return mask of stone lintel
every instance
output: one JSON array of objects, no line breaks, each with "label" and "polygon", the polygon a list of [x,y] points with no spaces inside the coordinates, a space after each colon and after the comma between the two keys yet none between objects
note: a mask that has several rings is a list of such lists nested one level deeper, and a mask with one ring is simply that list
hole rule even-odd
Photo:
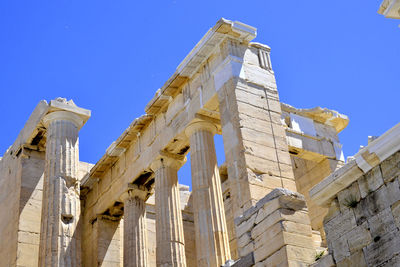
[{"label": "stone lintel", "polygon": [[285,103],[281,103],[282,110],[287,112],[299,115],[327,125],[331,126],[335,128],[337,133],[341,132],[345,128],[346,128],[349,122],[349,117],[334,110],[318,107],[307,109],[302,109],[296,108]]},{"label": "stone lintel", "polygon": [[168,166],[173,168],[177,170],[179,170],[181,166],[185,164],[186,160],[187,162],[186,156],[177,154],[170,153],[166,151],[160,151],[160,153],[154,160],[150,165],[150,169],[154,171],[155,172],[160,168],[164,166]]},{"label": "stone lintel", "polygon": [[[232,21],[222,18],[217,22],[215,26],[208,31],[179,65],[174,73],[167,81],[156,93],[152,100],[147,104],[145,109],[148,114],[155,114],[161,111],[164,105],[168,104],[170,100],[167,96],[171,96],[170,87],[178,88],[182,86],[186,81],[192,77],[209,57],[215,49],[226,37],[237,39],[242,42],[249,42],[256,37],[256,28],[237,21]],[[172,90],[176,93],[176,90]]]},{"label": "stone lintel", "polygon": [[313,187],[310,191],[310,198],[316,203],[321,206],[328,206],[338,193],[350,185],[373,168],[392,155],[396,152],[400,150],[400,123],[399,123],[381,136],[373,141],[367,146],[362,149],[354,156],[354,160],[350,161],[341,168],[337,170]]}]

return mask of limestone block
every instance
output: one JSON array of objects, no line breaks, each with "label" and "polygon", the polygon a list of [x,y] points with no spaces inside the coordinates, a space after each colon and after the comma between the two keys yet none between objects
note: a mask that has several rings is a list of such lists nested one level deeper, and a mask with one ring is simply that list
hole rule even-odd
[{"label": "limestone block", "polygon": [[298,223],[305,224],[310,224],[310,220],[309,219],[308,214],[300,211],[296,211],[285,209],[281,209],[274,212],[254,227],[252,231],[252,238],[254,239],[264,232],[267,229],[276,223],[283,220],[286,220]]},{"label": "limestone block", "polygon": [[362,198],[365,198],[370,192],[375,191],[382,185],[383,185],[383,180],[382,175],[380,170],[380,166],[376,166],[370,171],[359,179],[358,180],[357,182],[359,187],[360,193]]},{"label": "limestone block", "polygon": [[238,237],[242,236],[244,234],[252,229],[255,223],[256,217],[257,217],[257,213],[254,213],[250,218],[245,221],[242,222],[237,226],[236,231]]},{"label": "limestone block", "polygon": [[[251,104],[245,103],[239,103],[238,106],[238,110],[239,114],[246,114],[247,116],[261,120],[267,121],[271,121],[269,119],[270,117],[265,115],[268,115],[268,111],[259,107],[255,106]],[[265,94],[262,90],[261,94]]]},{"label": "limestone block", "polygon": [[248,154],[245,155],[245,156],[247,167],[256,173],[264,174],[268,174],[280,177],[280,171],[278,163],[275,161],[268,160]]},{"label": "limestone block", "polygon": [[392,180],[400,175],[400,152],[397,152],[388,158],[380,164],[381,169],[383,178],[385,182],[390,181]]},{"label": "limestone block", "polygon": [[260,157],[264,159],[276,162],[278,161],[276,154],[275,149],[267,146],[263,146],[253,142],[244,140],[243,145],[245,150],[244,153],[252,155],[256,157]]},{"label": "limestone block", "polygon": [[315,251],[316,250],[307,248],[294,246],[290,245],[285,246],[280,249],[283,250],[286,255],[287,260],[290,261],[294,262],[294,261],[307,263],[308,265],[314,262],[315,258]]},{"label": "limestone block", "polygon": [[239,123],[241,127],[241,128],[245,128],[252,129],[256,131],[269,134],[273,134],[272,131],[272,127],[270,122],[268,121],[263,120],[255,118],[242,114],[240,114],[239,117]]},{"label": "limestone block", "polygon": [[[263,133],[247,128],[242,128],[241,131],[243,138],[243,140],[249,140],[257,144],[262,145],[269,147],[274,147],[275,143],[274,142],[274,136],[271,134],[266,133],[262,132]],[[286,147],[287,149],[287,145],[286,143]]]},{"label": "limestone block", "polygon": [[355,266],[360,267],[366,267],[367,265],[365,261],[365,258],[362,250],[359,250],[354,253],[353,253],[348,257],[339,262],[337,262],[336,266],[339,267],[351,267]]},{"label": "limestone block", "polygon": [[266,232],[259,237],[255,242],[255,252],[254,250],[255,261],[258,262],[264,260],[282,247],[286,245],[290,245],[295,247],[299,247],[312,250],[312,241],[311,237],[308,237],[301,235],[290,233],[280,231],[275,235],[271,238],[267,230]]},{"label": "limestone block", "polygon": [[371,234],[374,239],[387,233],[395,231],[397,228],[394,219],[393,215],[390,208],[386,208],[386,209],[380,212],[374,216],[370,217],[367,219]]},{"label": "limestone block", "polygon": [[327,236],[327,239],[332,241],[339,237],[343,236],[346,233],[352,229],[357,226],[355,217],[353,211],[349,209],[341,213],[323,225]]},{"label": "limestone block", "polygon": [[369,244],[372,240],[371,233],[370,233],[368,228],[368,224],[366,222],[359,226],[354,228],[346,234],[346,239],[347,237],[350,252],[352,253],[361,249]]},{"label": "limestone block", "polygon": [[330,240],[328,236],[328,242],[330,242],[329,248],[330,247],[331,247],[333,252],[333,256],[336,262],[340,262],[341,261],[347,257],[350,256],[350,251],[348,246],[347,239],[344,236],[337,238],[334,240]]},{"label": "limestone block", "polygon": [[237,244],[238,248],[242,248],[249,244],[251,241],[252,243],[251,233],[249,232],[245,232],[247,233],[244,233],[241,237],[237,239]]},{"label": "limestone block", "polygon": [[400,238],[399,231],[395,230],[394,232],[389,232],[383,235],[379,238],[375,238],[373,242],[369,245],[363,249],[365,257],[366,263],[370,266],[378,266],[383,263],[388,261],[396,255],[400,253]]},{"label": "limestone block", "polygon": [[289,221],[282,221],[281,223],[284,231],[286,232],[300,234],[306,236],[312,236],[312,232],[313,232],[310,225],[308,224],[303,224],[295,222]]},{"label": "limestone block", "polygon": [[398,201],[391,206],[393,216],[396,224],[399,229],[400,227],[400,201]]},{"label": "limestone block", "polygon": [[337,198],[333,200],[332,201],[330,204],[330,208],[329,206],[328,212],[324,218],[324,223],[328,222],[328,221],[337,216],[340,212],[340,208],[339,203],[337,199]]},{"label": "limestone block", "polygon": [[[399,199],[400,195],[396,193],[399,189],[395,186],[391,186],[389,191],[388,186],[382,186],[376,191],[372,192],[368,195],[354,208],[354,212],[356,217],[357,223],[359,225],[365,221],[366,219],[371,217],[375,215],[385,209],[388,208]],[[395,185],[397,182],[395,180]]]},{"label": "limestone block", "polygon": [[244,247],[239,249],[239,257],[244,257],[250,253],[254,252],[254,244],[255,243],[251,242],[249,243],[245,246]]},{"label": "limestone block", "polygon": [[38,261],[39,247],[40,246],[31,244],[23,243],[19,243],[18,246],[17,256],[17,260],[16,265],[19,266],[34,267],[38,266]]}]

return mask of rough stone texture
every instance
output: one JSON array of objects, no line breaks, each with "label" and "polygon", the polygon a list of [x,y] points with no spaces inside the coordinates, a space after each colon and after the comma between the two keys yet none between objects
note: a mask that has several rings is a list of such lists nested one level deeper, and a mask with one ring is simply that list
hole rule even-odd
[{"label": "rough stone texture", "polygon": [[254,258],[255,266],[275,266],[282,264],[290,266],[296,264],[304,265],[312,263],[315,252],[312,237],[312,232],[308,215],[305,201],[303,196],[285,189],[278,188],[269,193],[254,206],[235,220],[237,227],[239,256],[245,257],[250,253],[254,252]]},{"label": "rough stone texture", "polygon": [[[337,204],[331,206],[332,211],[325,219],[324,223],[330,254],[332,254],[337,266],[397,266],[400,253],[400,234],[397,222],[399,219],[398,204],[400,200],[400,188],[399,184],[400,170],[400,150],[385,160],[355,181],[355,182],[337,194],[337,199],[332,201]],[[325,266],[321,264],[315,266]]]}]

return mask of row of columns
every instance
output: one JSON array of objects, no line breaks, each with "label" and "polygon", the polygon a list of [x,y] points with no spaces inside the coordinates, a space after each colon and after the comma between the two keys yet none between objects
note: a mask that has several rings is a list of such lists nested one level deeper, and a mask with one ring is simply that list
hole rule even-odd
[{"label": "row of columns", "polygon": [[[214,125],[208,122],[203,121],[190,124],[186,130],[186,133],[190,139],[191,155],[192,185],[193,205],[197,262],[198,266],[220,266],[230,259],[229,243],[219,173],[217,163],[213,137],[217,129]],[[161,267],[172,266],[186,266],[184,239],[177,172],[184,163],[184,159],[176,155],[168,155],[164,152],[150,165],[155,174],[155,200],[156,222],[156,264]],[[147,258],[145,214],[145,199],[150,193],[138,189],[129,190],[124,201],[124,241],[124,262],[124,266],[146,266]]]},{"label": "row of columns", "polygon": [[[80,208],[79,199],[79,182],[77,178],[77,174],[79,163],[78,140],[78,132],[83,123],[82,119],[73,113],[65,111],[57,111],[46,115],[44,122],[48,132],[47,137],[46,162],[42,215],[40,253],[39,266],[80,266],[80,240],[77,225],[79,221]],[[216,126],[208,122],[201,121],[190,124],[185,131],[190,140],[191,154],[192,187],[197,261],[198,266],[220,266],[230,259],[229,243],[219,174],[216,157],[213,137],[217,131]],[[186,262],[183,229],[177,172],[184,162],[184,158],[174,155],[169,155],[162,153],[151,165],[155,178],[157,266],[186,266]],[[145,210],[145,203],[150,194],[144,187],[132,185],[122,197],[124,204],[124,266],[147,266],[147,244]]]}]

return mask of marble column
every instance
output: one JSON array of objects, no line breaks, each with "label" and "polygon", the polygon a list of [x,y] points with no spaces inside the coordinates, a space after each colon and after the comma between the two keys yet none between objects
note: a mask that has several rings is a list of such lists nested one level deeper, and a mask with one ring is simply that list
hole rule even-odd
[{"label": "marble column", "polygon": [[183,226],[181,210],[178,180],[177,173],[179,169],[184,163],[184,156],[179,161],[178,154],[176,158],[165,156],[160,156],[151,164],[151,168],[155,173],[155,200],[156,222],[156,258],[157,266],[165,267],[174,266],[186,267]]},{"label": "marble column", "polygon": [[230,257],[229,242],[220,179],[214,144],[214,135],[216,132],[216,126],[211,123],[205,121],[193,122],[187,127],[186,132],[190,139],[190,147],[191,163],[193,204],[195,224],[196,239],[197,261],[199,266],[222,266]]},{"label": "marble column", "polygon": [[144,267],[148,265],[147,237],[146,216],[146,206],[145,202],[150,194],[146,189],[133,185],[122,197],[124,204],[123,246],[123,267]]},{"label": "marble column", "polygon": [[81,261],[80,234],[77,228],[80,214],[80,201],[79,196],[80,185],[77,177],[79,165],[79,155],[78,132],[83,123],[82,118],[74,113],[66,111],[55,111],[44,116],[43,122],[47,130],[45,175],[44,176],[40,245],[39,266],[81,266]]}]

